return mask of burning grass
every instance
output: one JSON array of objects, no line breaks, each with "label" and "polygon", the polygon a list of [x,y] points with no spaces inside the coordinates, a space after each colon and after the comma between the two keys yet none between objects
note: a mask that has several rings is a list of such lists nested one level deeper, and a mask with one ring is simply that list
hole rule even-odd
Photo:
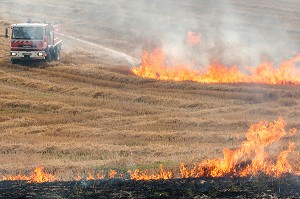
[{"label": "burning grass", "polygon": [[36,167],[34,171],[30,176],[22,175],[3,177],[2,180],[7,181],[26,181],[30,183],[36,183],[51,182],[55,180],[54,176],[50,174],[44,172],[44,171],[43,167]]},{"label": "burning grass", "polygon": [[[136,169],[139,169],[139,176],[143,174],[148,165],[155,165],[157,170],[151,168],[146,172],[149,176],[159,173],[158,165],[162,162],[164,171],[172,171],[175,177],[181,177],[179,163],[190,159],[185,165],[187,169],[192,168],[195,161],[221,156],[223,148],[236,148],[244,135],[237,139],[234,135],[246,130],[248,122],[254,123],[263,118],[268,119],[273,119],[275,115],[282,114],[292,126],[299,128],[298,124],[299,90],[297,86],[285,86],[279,87],[255,85],[205,85],[189,82],[158,82],[126,75],[127,81],[123,79],[124,75],[95,65],[85,66],[61,66],[41,69],[31,68],[20,70],[21,66],[6,66],[0,68],[5,76],[0,87],[0,106],[1,120],[0,125],[2,136],[0,143],[1,163],[1,174],[6,175],[17,173],[25,173],[35,165],[42,165],[49,171],[65,169],[67,174],[58,176],[53,172],[57,180],[72,180],[83,173],[90,173],[97,177],[97,173],[102,167],[111,168],[129,178],[128,169],[134,174]],[[172,164],[171,168],[165,165],[166,160]],[[295,137],[295,143],[299,144],[299,137]],[[121,171],[117,167],[127,168]],[[145,168],[139,167],[145,164]]]},{"label": "burning grass", "polygon": [[[262,121],[256,124],[251,125],[246,134],[246,140],[238,148],[233,150],[229,149],[223,149],[224,158],[220,159],[208,159],[204,160],[200,163],[195,163],[194,167],[188,170],[183,162],[180,166],[181,178],[222,177],[242,177],[264,175],[277,178],[287,174],[300,175],[300,167],[299,162],[295,162],[289,158],[296,148],[295,143],[288,140],[292,137],[296,135],[297,130],[293,128],[288,131],[285,130],[286,122],[280,117],[277,121],[271,122]],[[106,178],[110,179],[117,178],[126,178],[127,175],[132,180],[157,180],[178,178],[174,172],[170,170],[165,170],[161,164],[158,172],[149,171],[141,171],[137,169],[133,171],[128,170],[127,174],[111,170],[106,176],[103,172],[93,175],[89,172],[85,179],[86,180],[97,180]],[[22,175],[12,176],[4,176],[2,180],[22,180],[30,182],[50,182],[55,180],[53,175],[44,173],[42,167],[37,167],[34,172],[34,173],[29,176]],[[80,180],[84,179],[79,176],[73,179]]]},{"label": "burning grass", "polygon": [[138,76],[160,80],[189,81],[205,83],[248,83],[271,84],[300,84],[300,69],[294,65],[300,61],[300,54],[294,57],[281,63],[279,67],[274,66],[272,63],[268,62],[263,63],[256,67],[246,67],[248,70],[248,74],[241,72],[237,66],[229,67],[219,63],[214,63],[206,67],[207,71],[205,72],[194,69],[189,65],[167,65],[169,61],[163,49],[158,48],[151,51],[153,52],[144,51],[141,58],[142,62],[140,66],[132,69],[133,73]]},{"label": "burning grass", "polygon": [[[223,151],[224,155],[223,159],[206,160],[196,166],[192,170],[187,170],[183,163],[181,166],[181,172],[184,177],[199,177],[203,176],[218,177],[229,175],[242,176],[240,177],[262,174],[275,177],[279,177],[282,175],[287,173],[298,174],[300,168],[298,164],[293,164],[287,159],[288,155],[292,153],[296,147],[294,142],[283,143],[287,146],[276,145],[283,139],[289,138],[295,134],[297,130],[295,129],[290,129],[287,133],[284,128],[286,125],[285,121],[281,118],[276,121],[269,123],[264,121],[251,125],[246,135],[246,139],[238,149],[234,150],[226,149]],[[283,149],[275,155],[273,154],[276,149],[272,145],[276,146]],[[271,147],[270,152],[266,150]]]},{"label": "burning grass", "polygon": [[[182,178],[179,162],[190,160],[183,165],[187,172],[191,172],[196,164],[198,169],[202,159],[209,160],[213,157],[219,157],[216,162],[222,162],[222,148],[237,148],[244,135],[234,136],[246,129],[249,122],[254,123],[261,119],[273,119],[275,115],[283,115],[291,125],[299,127],[299,86],[270,86],[246,84],[226,85],[209,84],[205,85],[189,82],[161,82],[132,76],[130,70],[114,68],[112,63],[91,62],[88,52],[82,56],[75,57],[81,53],[80,51],[66,55],[60,64],[47,65],[47,67],[36,68],[9,64],[6,60],[0,67],[1,78],[0,93],[0,126],[1,130],[0,151],[1,157],[0,172],[8,178],[14,174],[19,175],[19,180],[34,182],[34,173],[28,172],[36,165],[42,165],[46,168],[43,172],[55,177],[45,181],[59,181],[76,180],[80,183],[87,180],[108,179],[112,176],[116,179],[155,180],[174,178]],[[196,45],[202,38],[190,32],[191,45]],[[241,171],[248,162],[246,160],[236,164]],[[6,41],[5,46],[1,45],[1,49],[6,53],[9,45]],[[276,158],[269,162],[269,157],[265,159],[272,165],[276,165]],[[299,138],[296,134],[295,143],[299,144]],[[281,149],[285,151],[289,149],[287,145]],[[164,162],[171,162],[170,166]],[[282,139],[291,139],[286,137]],[[162,162],[163,166],[159,167]]]}]

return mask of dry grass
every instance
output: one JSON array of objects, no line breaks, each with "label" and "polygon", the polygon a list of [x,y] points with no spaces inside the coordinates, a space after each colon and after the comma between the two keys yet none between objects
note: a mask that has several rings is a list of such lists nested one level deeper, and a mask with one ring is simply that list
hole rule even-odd
[{"label": "dry grass", "polygon": [[[149,167],[156,166],[160,163],[175,165],[182,161],[187,162],[198,161],[204,158],[218,157],[222,156],[222,149],[226,147],[236,147],[241,143],[249,124],[264,120],[275,120],[279,116],[283,116],[290,127],[300,128],[300,86],[275,86],[240,84],[225,85],[219,84],[201,84],[189,82],[160,82],[133,76],[128,68],[122,67],[124,64],[108,57],[95,57],[78,49],[71,53],[64,53],[61,63],[42,64],[37,67],[27,66],[11,65],[6,59],[0,66],[0,175],[8,173],[25,172],[30,170],[37,165],[42,165],[59,175],[64,179],[68,179],[85,171],[94,171],[100,168],[129,168],[145,165]],[[0,42],[0,55],[6,54],[8,50],[8,42],[1,37]],[[7,24],[0,20],[0,28]],[[295,143],[300,144],[298,135]]]},{"label": "dry grass", "polygon": [[[63,179],[88,170],[93,171],[97,168],[124,168],[135,167],[139,165],[157,165],[161,162],[168,164],[175,165],[182,161],[189,162],[198,161],[203,158],[220,157],[224,147],[234,147],[240,144],[249,125],[260,120],[274,120],[281,115],[285,118],[290,126],[299,127],[300,92],[298,86],[225,85],[205,85],[188,82],[179,83],[169,82],[157,82],[150,80],[144,80],[122,72],[113,72],[108,68],[92,64],[70,66],[62,64],[56,66],[43,68],[24,68],[6,63],[0,70],[1,75],[0,96],[0,122],[1,134],[0,147],[2,172],[26,171],[37,165],[43,165],[60,174]],[[70,170],[62,175],[64,169]]]}]

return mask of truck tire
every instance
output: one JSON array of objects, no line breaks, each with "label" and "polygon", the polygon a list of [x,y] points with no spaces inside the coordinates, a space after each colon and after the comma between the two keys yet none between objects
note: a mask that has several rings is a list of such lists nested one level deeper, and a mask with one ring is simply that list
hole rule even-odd
[{"label": "truck tire", "polygon": [[59,61],[60,59],[60,50],[58,49],[57,48],[54,52],[54,59],[55,61]]},{"label": "truck tire", "polygon": [[45,59],[47,60],[45,61],[51,62],[52,60],[52,54],[48,48],[46,51],[47,55]]},{"label": "truck tire", "polygon": [[18,64],[19,60],[15,59],[11,59],[11,63],[14,64]]}]

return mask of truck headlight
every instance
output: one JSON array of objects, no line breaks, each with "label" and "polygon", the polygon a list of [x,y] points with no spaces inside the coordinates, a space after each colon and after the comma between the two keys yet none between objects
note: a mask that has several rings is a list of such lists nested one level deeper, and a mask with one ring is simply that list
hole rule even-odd
[{"label": "truck headlight", "polygon": [[38,55],[39,56],[43,56],[43,53],[39,52]]},{"label": "truck headlight", "polygon": [[12,56],[16,56],[18,54],[16,52],[12,52],[11,55]]}]

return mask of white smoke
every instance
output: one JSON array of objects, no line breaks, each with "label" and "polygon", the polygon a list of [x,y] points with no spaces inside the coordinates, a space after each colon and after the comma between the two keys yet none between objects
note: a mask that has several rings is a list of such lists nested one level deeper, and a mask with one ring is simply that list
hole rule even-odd
[{"label": "white smoke", "polygon": [[[154,0],[150,1],[144,0],[113,0],[109,1],[87,0],[64,1],[58,0],[43,0],[39,1],[27,0],[2,0],[0,6],[0,18],[18,22],[26,21],[28,17],[52,22],[57,21],[62,23],[66,34],[77,38],[112,50],[112,54],[116,55],[117,50],[131,57],[139,57],[146,42],[159,42],[166,51],[170,57],[185,63],[190,63],[196,67],[206,66],[212,61],[217,61],[227,65],[235,64],[241,67],[247,65],[256,65],[265,60],[278,62],[286,58],[290,52],[299,50],[299,44],[293,32],[293,12],[286,13],[287,10],[296,11],[295,9],[300,2],[296,0],[287,1],[278,1],[267,4],[256,0],[244,2],[229,0],[187,0],[183,1],[169,0],[162,1]],[[202,35],[202,41],[200,45],[191,49],[186,43],[186,37],[189,30]]]}]

